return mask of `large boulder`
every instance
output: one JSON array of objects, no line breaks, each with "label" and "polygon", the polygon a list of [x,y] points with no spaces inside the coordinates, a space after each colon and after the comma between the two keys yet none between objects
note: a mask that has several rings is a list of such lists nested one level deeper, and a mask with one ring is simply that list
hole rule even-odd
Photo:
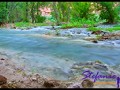
[{"label": "large boulder", "polygon": [[57,80],[46,80],[43,85],[44,86],[48,88],[50,88],[55,87],[60,85]]},{"label": "large boulder", "polygon": [[0,76],[0,85],[6,84],[7,82],[7,78],[1,75]]}]

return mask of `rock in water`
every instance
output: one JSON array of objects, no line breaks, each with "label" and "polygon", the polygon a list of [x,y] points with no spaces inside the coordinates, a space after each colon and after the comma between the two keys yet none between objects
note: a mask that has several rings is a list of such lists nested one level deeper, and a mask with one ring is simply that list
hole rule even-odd
[{"label": "rock in water", "polygon": [[6,60],[3,58],[1,58],[1,60]]},{"label": "rock in water", "polygon": [[91,41],[94,43],[98,43],[99,42],[95,40]]},{"label": "rock in water", "polygon": [[102,64],[96,64],[92,66],[95,68],[95,69],[107,71],[108,69],[108,67],[106,65]]},{"label": "rock in water", "polygon": [[91,80],[87,79],[85,79],[81,84],[83,88],[91,88],[95,85],[94,84]]},{"label": "rock in water", "polygon": [[0,85],[6,84],[7,82],[7,78],[1,75],[0,76]]}]

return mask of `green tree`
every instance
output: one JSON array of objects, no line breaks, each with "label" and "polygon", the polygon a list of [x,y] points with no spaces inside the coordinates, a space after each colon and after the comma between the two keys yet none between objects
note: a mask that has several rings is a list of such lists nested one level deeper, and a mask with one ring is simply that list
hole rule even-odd
[{"label": "green tree", "polygon": [[79,19],[77,18],[83,18],[88,19],[90,6],[90,2],[73,2],[72,7],[72,12],[71,13],[73,18]]},{"label": "green tree", "polygon": [[119,14],[118,10],[118,6],[116,7],[114,2],[101,2],[99,3],[102,7],[100,15],[101,19],[106,19],[106,23],[116,23],[118,19],[118,14],[119,16],[118,12]]},{"label": "green tree", "polygon": [[52,8],[53,10],[52,15],[56,20],[56,24],[59,25],[62,23],[60,22],[69,22],[70,20],[70,10],[71,12],[70,5],[71,5],[70,2],[53,2],[52,4]]},{"label": "green tree", "polygon": [[0,2],[0,25],[7,22],[7,13],[6,2]]}]

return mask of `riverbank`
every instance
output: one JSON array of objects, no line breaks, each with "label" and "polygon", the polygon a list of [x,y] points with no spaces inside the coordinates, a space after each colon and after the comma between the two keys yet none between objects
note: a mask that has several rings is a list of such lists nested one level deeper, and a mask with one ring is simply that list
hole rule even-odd
[{"label": "riverbank", "polygon": [[[0,70],[1,68],[0,73],[0,87],[3,88],[48,88],[52,87],[56,88],[54,87],[59,88],[57,87],[62,88],[66,87],[65,83],[63,84],[61,83],[64,83],[59,80],[52,80],[52,78],[44,77],[40,76],[42,75],[36,74],[31,74],[26,71],[23,69],[21,69],[25,67],[22,67],[22,68],[16,65],[15,62],[14,62],[8,58],[3,55],[0,55],[1,59],[0,57]],[[4,79],[5,78],[7,79]]]},{"label": "riverbank", "polygon": [[[40,74],[39,74],[31,73],[23,69],[25,67],[21,67],[10,59],[12,59],[8,57],[3,55],[1,57],[0,63],[1,62],[0,68],[2,68],[0,72],[0,76],[1,75],[7,78],[7,82],[9,82],[5,85],[2,85],[2,87],[6,87],[11,88],[15,87],[20,88],[46,88],[50,87],[55,88],[73,88],[77,87],[78,88],[82,88],[81,84],[82,82],[81,78],[84,77],[80,75],[81,71],[86,70],[86,67],[82,66],[84,67],[78,66],[82,64],[77,63],[77,66],[76,64],[71,67],[71,72],[70,72],[67,74],[72,73],[70,74],[76,77],[72,77],[68,80],[62,81],[64,80],[56,80],[52,78],[48,77],[44,77]],[[53,29],[52,30],[52,26],[45,26],[41,27],[37,27],[32,29],[26,30],[16,30],[16,29],[10,30],[9,34],[7,31],[7,37],[10,33],[10,36],[6,38],[4,36],[3,41],[4,42],[12,39],[13,41],[7,42],[5,42],[9,45],[14,45],[10,43],[12,42],[14,43],[19,41],[20,42],[17,46],[18,48],[20,44],[20,49],[21,51],[21,45],[23,45],[22,48],[23,48],[24,46],[23,52],[27,46],[29,49],[29,51],[31,51],[30,48],[32,48],[32,50],[35,49],[37,44],[38,44],[37,50],[39,48],[41,51],[43,48],[43,52],[46,48],[46,50],[49,50],[50,46],[46,44],[52,43],[54,42],[54,44],[50,44],[55,50],[55,52],[52,52],[56,54],[56,50],[57,50],[59,51],[60,50],[55,47],[57,46],[63,46],[65,43],[63,43],[57,42],[52,41],[48,43],[40,43],[41,42],[45,41],[37,41],[40,42],[31,44],[33,43],[30,41],[34,36],[34,40],[31,40],[37,42],[36,38],[37,39],[40,40],[41,37],[45,38],[47,42],[48,41],[50,40],[47,38],[55,38],[68,37],[66,38],[68,39],[64,38],[64,41],[66,42],[65,40],[69,41],[78,42],[85,43],[84,41],[89,44],[91,43],[94,44],[98,45],[99,43],[101,41],[98,41],[98,43],[92,42],[88,40],[83,40],[86,38],[96,37],[97,36],[90,31],[89,32],[85,29],[87,28],[74,28],[62,30],[58,27],[56,27]],[[85,62],[88,69],[93,70],[97,70],[101,69],[101,71],[105,70],[104,72],[109,71],[108,68],[110,69],[108,66],[106,70],[106,67],[104,64],[96,64],[94,63],[92,64]],[[49,69],[49,66],[48,69],[41,68],[47,71],[52,70],[57,74],[64,73],[59,70],[64,69],[62,68],[53,69],[57,67],[54,67]],[[111,87],[116,88],[116,85],[94,85],[93,89],[94,88],[107,88]],[[22,59],[29,60],[27,59],[32,59],[31,61],[35,60],[35,57],[30,55],[33,55],[33,53],[29,55],[28,54],[29,58],[26,59],[23,55]],[[55,60],[54,65],[57,61],[57,64],[61,64],[59,61],[62,60],[62,58],[58,59],[58,61],[57,60],[58,57]],[[65,62],[63,58],[63,61],[62,66],[63,64],[63,63],[68,64],[70,64],[67,62],[70,62],[69,59],[65,60]],[[45,64],[49,61],[49,56],[46,60],[44,57],[44,61],[48,60],[47,62],[43,63],[43,65],[47,65]],[[20,40],[21,42],[23,39],[26,40],[27,43],[26,43],[21,44]],[[19,57],[17,59],[16,57],[16,62],[20,62],[21,60],[21,58]],[[33,32],[31,33],[23,34],[19,34],[19,32],[25,33],[26,32]],[[116,73],[119,75],[119,70],[114,72],[114,70],[110,71]],[[11,37],[15,35],[13,35],[14,30],[15,30],[15,34],[17,31],[17,33],[15,36],[15,37]],[[41,55],[39,58],[40,64],[43,59],[42,57],[40,61],[40,59]],[[70,48],[66,50],[68,52],[73,46],[70,47]],[[88,65],[95,65],[95,67],[92,67]],[[27,45],[28,42],[30,44],[30,47],[29,47]],[[60,32],[56,32],[56,31],[58,28]],[[108,45],[104,43],[103,46],[104,44],[107,48]],[[77,50],[83,47],[79,47],[75,50]],[[16,53],[11,56],[15,57]],[[70,46],[70,42],[66,47]],[[88,51],[84,53],[86,53],[88,56],[89,54],[89,53],[87,54]],[[57,56],[61,55],[61,51],[60,53],[58,52],[59,55]],[[21,56],[21,54],[17,54],[18,56]],[[69,56],[69,57],[73,54],[68,54]],[[54,57],[50,59],[53,61]],[[19,36],[19,35],[24,35],[20,37]],[[33,44],[34,46],[35,47],[31,47]],[[56,33],[60,33],[58,34],[56,36]],[[83,56],[85,58],[84,54],[82,54]],[[79,58],[77,58],[81,60],[83,59]],[[18,39],[14,39],[14,41],[13,38],[16,38]],[[64,50],[65,53],[65,47],[63,50]],[[76,75],[73,74],[78,74],[78,76]],[[37,56],[36,52],[35,55],[36,56]],[[17,35],[19,37],[16,37]],[[73,52],[73,51],[74,50],[70,51]],[[21,53],[25,54],[24,53],[24,52]],[[92,53],[91,53],[92,55],[94,54]],[[111,59],[114,60],[114,58]],[[31,62],[32,64],[34,63],[32,62]],[[97,68],[97,69],[94,68],[98,67]],[[25,48],[24,45],[26,46]],[[87,50],[89,49],[88,47]],[[79,52],[81,51],[80,49]],[[40,70],[41,66],[39,69]],[[111,73],[106,73],[109,74]],[[34,33],[35,31],[35,35]],[[106,42],[105,40],[104,42]],[[109,45],[111,45],[110,43]],[[112,46],[114,46],[113,44]],[[59,49],[61,50],[61,48]],[[94,55],[96,55],[95,53]],[[108,53],[107,55],[109,55]],[[83,63],[82,65],[84,65]],[[66,71],[65,73],[67,73]],[[58,39],[57,40],[58,42]],[[1,45],[2,47],[2,44]],[[55,43],[55,46],[54,45]],[[48,46],[45,46],[46,45]],[[15,46],[14,47],[15,49]],[[46,55],[46,52],[45,53]],[[75,58],[74,59],[75,61]]]},{"label": "riverbank", "polygon": [[[86,83],[83,84],[83,80],[81,79],[85,76],[81,75],[77,76],[71,78],[71,79],[63,81],[64,80],[56,80],[49,77],[44,77],[39,74],[29,74],[27,71],[23,70],[12,61],[8,58],[3,55],[0,55],[0,69],[1,67],[0,74],[0,88],[116,88],[117,84],[116,86],[115,80],[109,81],[105,79],[102,79],[104,80],[100,82],[99,80],[94,83],[93,80],[89,79],[86,79]],[[81,73],[84,69],[84,71],[89,70],[93,71],[95,74],[95,70],[99,70],[100,73],[101,71],[104,76],[105,72],[109,74],[108,75],[110,74],[110,70],[116,74],[116,70],[112,70],[109,66],[98,61],[95,62],[78,63],[77,63],[72,66],[71,69],[73,74],[75,74],[76,70],[79,70],[76,72]],[[117,75],[120,75],[118,72]],[[114,83],[109,83],[112,82]],[[103,81],[103,85],[102,83]],[[80,70],[82,71],[79,71]]]}]

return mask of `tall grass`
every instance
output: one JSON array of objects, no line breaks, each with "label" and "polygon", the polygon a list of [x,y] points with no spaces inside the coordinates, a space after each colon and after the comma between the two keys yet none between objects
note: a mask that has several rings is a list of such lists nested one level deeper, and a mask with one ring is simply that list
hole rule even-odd
[{"label": "tall grass", "polygon": [[27,27],[40,26],[47,26],[47,24],[43,23],[35,23],[23,22],[16,22],[15,25],[17,27]]}]

